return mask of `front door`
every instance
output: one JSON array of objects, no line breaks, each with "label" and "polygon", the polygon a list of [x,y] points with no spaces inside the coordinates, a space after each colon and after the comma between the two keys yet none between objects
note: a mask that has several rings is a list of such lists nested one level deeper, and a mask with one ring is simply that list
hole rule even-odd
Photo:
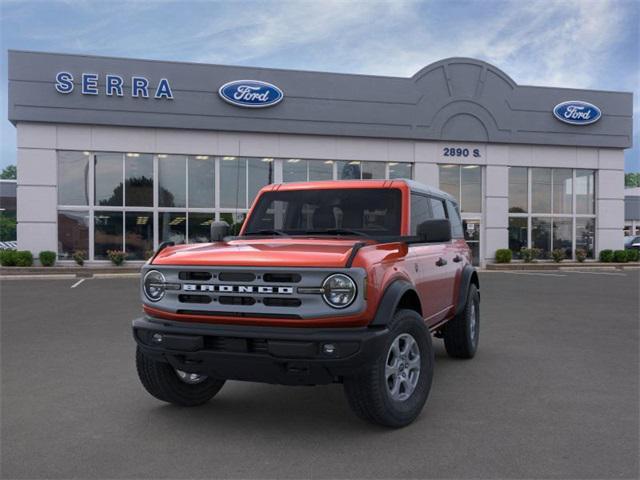
[{"label": "front door", "polygon": [[464,237],[471,251],[472,255],[472,261],[474,266],[478,266],[480,262],[480,219],[465,219],[465,224]]}]

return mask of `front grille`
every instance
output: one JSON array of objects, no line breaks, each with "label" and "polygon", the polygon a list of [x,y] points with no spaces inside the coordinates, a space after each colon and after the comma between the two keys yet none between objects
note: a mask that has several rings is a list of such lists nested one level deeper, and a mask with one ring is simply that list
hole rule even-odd
[{"label": "front grille", "polygon": [[280,307],[299,307],[302,303],[300,299],[296,298],[273,298],[269,297],[263,299],[263,304],[267,306]]},{"label": "front grille", "polygon": [[221,272],[219,275],[219,280],[225,282],[253,282],[256,277],[254,273],[244,272]]},{"label": "front grille", "polygon": [[257,302],[253,297],[237,296],[221,296],[217,299],[221,305],[253,305]]},{"label": "front grille", "polygon": [[209,295],[195,295],[181,294],[178,296],[179,302],[184,303],[206,304],[211,303],[212,299]]},{"label": "front grille", "polygon": [[179,272],[179,279],[183,280],[196,281],[207,281],[211,279],[213,275],[209,272],[203,271],[194,271],[192,272],[188,271]]},{"label": "front grille", "polygon": [[264,273],[263,278],[264,282],[269,283],[297,283],[301,281],[301,275],[296,273]]}]

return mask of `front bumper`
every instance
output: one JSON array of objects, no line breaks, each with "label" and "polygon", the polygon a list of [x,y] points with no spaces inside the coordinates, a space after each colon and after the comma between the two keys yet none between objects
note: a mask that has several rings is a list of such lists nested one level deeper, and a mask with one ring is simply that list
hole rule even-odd
[{"label": "front bumper", "polygon": [[162,320],[148,317],[133,320],[133,336],[143,354],[156,360],[167,362],[177,369],[189,372],[204,374],[216,378],[252,381],[290,385],[309,385],[339,382],[343,377],[354,375],[366,364],[378,356],[389,333],[387,327],[369,328],[304,328],[219,325],[208,325]]}]

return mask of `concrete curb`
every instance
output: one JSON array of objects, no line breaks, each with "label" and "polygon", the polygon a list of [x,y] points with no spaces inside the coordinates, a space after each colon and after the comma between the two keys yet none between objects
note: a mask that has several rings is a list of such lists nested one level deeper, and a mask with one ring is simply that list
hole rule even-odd
[{"label": "concrete curb", "polygon": [[40,276],[69,275],[80,278],[89,278],[100,275],[109,274],[139,274],[142,266],[128,266],[116,267],[112,266],[104,267],[57,267],[0,267],[0,278],[4,278],[16,276]]},{"label": "concrete curb", "polygon": [[552,270],[575,269],[599,269],[616,270],[635,269],[640,268],[640,263],[636,262],[630,263],[615,263],[593,262],[586,262],[582,263],[576,262],[565,262],[557,263],[553,262],[535,263],[531,263],[517,262],[519,263],[497,264],[488,264],[485,270],[492,271],[515,271],[519,270],[536,271]]}]

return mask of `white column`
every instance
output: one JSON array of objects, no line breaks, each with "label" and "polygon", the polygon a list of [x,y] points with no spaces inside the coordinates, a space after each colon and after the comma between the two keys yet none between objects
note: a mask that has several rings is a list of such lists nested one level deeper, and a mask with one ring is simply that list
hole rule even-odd
[{"label": "white column", "polygon": [[494,261],[496,249],[508,248],[508,167],[503,165],[487,165],[485,172],[485,187],[483,211],[485,236],[484,249],[484,257],[485,263]]},{"label": "white column", "polygon": [[624,209],[624,152],[620,149],[600,149],[596,185],[596,259],[600,250],[609,249],[623,249]]},{"label": "white column", "polygon": [[36,256],[43,250],[57,251],[57,172],[56,149],[56,128],[52,125],[20,123],[17,126],[17,223],[17,234],[18,250],[29,250]]}]

